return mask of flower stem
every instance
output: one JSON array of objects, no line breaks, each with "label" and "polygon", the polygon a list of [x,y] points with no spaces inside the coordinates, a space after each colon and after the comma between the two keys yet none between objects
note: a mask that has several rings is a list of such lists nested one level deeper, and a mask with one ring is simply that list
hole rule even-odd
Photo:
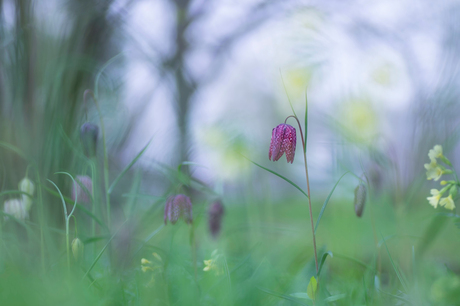
[{"label": "flower stem", "polygon": [[304,140],[302,128],[297,116],[291,115],[286,118],[285,123],[289,117],[292,117],[297,121],[301,135],[302,144],[304,159],[305,170],[307,186],[307,190],[309,206],[310,219],[311,223],[312,233],[312,237],[314,250],[315,260],[316,270],[316,274],[318,274],[318,260],[317,255],[316,240],[314,228],[314,223],[312,213],[312,209],[310,193],[309,179],[308,172],[307,161],[306,152],[306,148]]}]

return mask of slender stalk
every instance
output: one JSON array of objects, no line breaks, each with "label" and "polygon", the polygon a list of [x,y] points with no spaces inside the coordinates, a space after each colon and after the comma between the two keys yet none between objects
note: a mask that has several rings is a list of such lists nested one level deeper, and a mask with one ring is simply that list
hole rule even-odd
[{"label": "slender stalk", "polygon": [[101,126],[102,140],[103,144],[104,166],[104,182],[106,193],[107,220],[108,224],[107,225],[110,230],[111,226],[111,208],[110,203],[109,184],[108,161],[108,157],[106,144],[105,131],[104,123],[101,111],[96,98],[94,94],[91,90],[87,89],[84,93],[84,100],[86,105],[86,98],[87,94],[91,95],[95,103],[98,113],[100,121]]},{"label": "slender stalk", "polygon": [[310,217],[312,232],[312,237],[314,249],[315,260],[316,270],[316,274],[318,274],[318,260],[317,255],[316,240],[314,227],[314,223],[312,213],[312,209],[310,193],[309,179],[308,172],[307,161],[306,152],[306,148],[304,140],[302,128],[297,116],[291,115],[286,118],[285,122],[286,124],[287,119],[291,117],[292,117],[297,121],[301,135],[302,144],[304,159],[305,171],[306,175],[307,189],[309,208]]}]

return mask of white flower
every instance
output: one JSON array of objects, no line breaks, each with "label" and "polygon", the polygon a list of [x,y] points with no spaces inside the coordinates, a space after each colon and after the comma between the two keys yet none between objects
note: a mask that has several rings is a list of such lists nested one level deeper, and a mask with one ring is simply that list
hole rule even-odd
[{"label": "white flower", "polygon": [[435,159],[432,159],[430,163],[431,164],[425,164],[424,166],[427,171],[426,170],[427,179],[429,180],[433,179],[436,181],[440,179],[443,173],[443,169],[438,165]]},{"label": "white flower", "polygon": [[436,189],[431,189],[431,191],[432,197],[427,197],[427,201],[428,200],[430,205],[431,205],[435,208],[437,208],[438,204],[439,201],[442,194]]},{"label": "white flower", "polygon": [[434,148],[429,151],[428,155],[431,160],[442,157],[443,155],[443,150],[441,145],[435,145]]},{"label": "white flower", "polygon": [[449,196],[441,199],[439,203],[439,204],[447,209],[452,210],[456,207],[455,206],[454,202],[452,198],[452,197],[451,193]]},{"label": "white flower", "polygon": [[[23,220],[29,217],[26,205],[21,199],[11,199],[4,202],[4,212],[11,215],[15,218],[19,220]],[[8,220],[8,217],[5,217],[5,220]]]}]

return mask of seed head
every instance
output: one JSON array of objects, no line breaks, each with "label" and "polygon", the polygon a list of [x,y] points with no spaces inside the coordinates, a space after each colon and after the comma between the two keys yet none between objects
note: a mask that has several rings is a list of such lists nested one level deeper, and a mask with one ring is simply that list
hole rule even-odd
[{"label": "seed head", "polygon": [[171,196],[167,199],[165,207],[164,221],[166,225],[168,219],[173,224],[175,224],[179,218],[183,218],[187,224],[191,224],[193,220],[192,211],[192,204],[190,198],[182,194],[178,194],[180,195]]},{"label": "seed head", "polygon": [[71,198],[74,202],[76,198],[79,203],[90,203],[90,195],[92,195],[92,179],[88,176],[84,175],[86,176],[77,175],[75,179],[75,184],[72,184],[72,187]]},{"label": "seed head", "polygon": [[366,186],[361,183],[356,187],[355,192],[354,205],[356,216],[361,217],[363,212],[366,201],[366,197],[367,191]]},{"label": "seed head", "polygon": [[272,130],[272,135],[269,152],[269,160],[277,161],[281,158],[284,153],[286,153],[287,162],[292,164],[294,159],[296,144],[296,131],[294,127],[290,125],[286,124],[280,124]]},{"label": "seed head", "polygon": [[222,218],[224,214],[224,207],[221,202],[221,201],[217,200],[210,206],[208,211],[209,219],[209,228],[211,235],[215,238],[218,236],[221,230],[222,220]]},{"label": "seed head", "polygon": [[81,127],[80,132],[80,136],[84,152],[88,157],[94,157],[96,153],[97,141],[99,130],[98,126],[92,123],[86,122]]}]

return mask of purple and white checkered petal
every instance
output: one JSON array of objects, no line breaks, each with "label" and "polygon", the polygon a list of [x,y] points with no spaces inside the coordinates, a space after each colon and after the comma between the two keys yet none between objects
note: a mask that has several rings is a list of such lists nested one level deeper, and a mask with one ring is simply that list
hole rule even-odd
[{"label": "purple and white checkered petal", "polygon": [[290,125],[286,125],[286,127],[283,139],[283,150],[286,154],[286,158],[288,163],[293,163],[294,158],[295,154],[296,144],[296,132],[295,128]]},{"label": "purple and white checkered petal", "polygon": [[275,132],[274,149],[272,155],[273,161],[276,161],[280,159],[284,153],[283,141],[286,127],[286,124],[280,124],[275,128]]}]

